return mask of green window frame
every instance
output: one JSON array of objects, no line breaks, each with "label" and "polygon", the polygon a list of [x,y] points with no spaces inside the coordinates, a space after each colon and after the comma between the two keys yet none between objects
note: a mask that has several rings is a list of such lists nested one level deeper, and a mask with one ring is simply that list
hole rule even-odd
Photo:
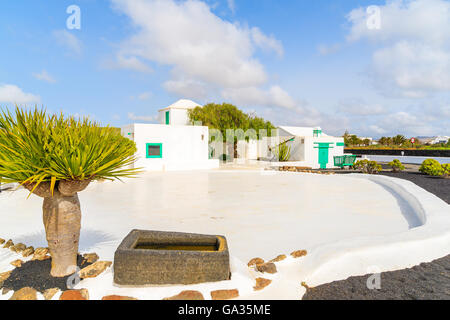
[{"label": "green window frame", "polygon": [[[146,158],[148,159],[163,158],[163,147],[162,143],[147,143],[146,146]],[[149,152],[149,147],[159,147],[160,153],[159,155],[151,155]]]},{"label": "green window frame", "polygon": [[341,142],[339,142],[335,144],[339,147],[341,147],[341,146],[345,147],[345,143]]}]

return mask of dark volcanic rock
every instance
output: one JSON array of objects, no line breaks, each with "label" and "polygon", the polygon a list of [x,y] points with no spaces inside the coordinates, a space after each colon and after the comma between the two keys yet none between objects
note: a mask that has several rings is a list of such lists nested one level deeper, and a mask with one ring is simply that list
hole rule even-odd
[{"label": "dark volcanic rock", "polygon": [[355,277],[351,277],[346,280],[338,281],[313,288],[309,288],[303,298],[303,300],[426,300],[435,300],[450,299],[450,256],[428,263],[424,263],[418,266],[408,269],[390,272],[381,273],[381,290],[371,290],[367,288],[367,281],[370,275]]},{"label": "dark volcanic rock", "polygon": [[[19,268],[14,269],[9,277],[4,282],[1,288],[5,288],[16,291],[25,287],[30,287],[42,293],[47,289],[58,288],[63,291],[67,290],[67,280],[70,276],[62,278],[55,278],[50,275],[51,265],[51,259],[44,260],[33,260],[25,263]],[[80,269],[81,269],[89,265],[89,263],[82,264],[83,258],[79,254],[77,262]]]}]

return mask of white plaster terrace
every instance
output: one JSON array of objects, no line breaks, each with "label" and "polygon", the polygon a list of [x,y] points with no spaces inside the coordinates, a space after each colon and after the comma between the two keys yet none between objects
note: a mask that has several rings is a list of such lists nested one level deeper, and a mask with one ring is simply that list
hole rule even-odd
[{"label": "white plaster terrace", "polygon": [[[139,178],[120,182],[93,183],[80,196],[83,214],[80,253],[96,251],[102,260],[113,260],[114,252],[123,238],[134,228],[141,229],[226,235],[230,249],[233,278],[229,281],[186,286],[169,286],[137,288],[113,286],[111,268],[96,278],[83,280],[75,288],[88,288],[92,299],[101,299],[103,295],[114,294],[133,296],[140,299],[159,299],[177,294],[183,290],[199,290],[208,299],[210,290],[239,288],[240,299],[299,299],[305,291],[300,282],[313,286],[357,275],[402,269],[443,257],[450,253],[450,206],[432,194],[408,181],[382,176],[369,176],[356,174],[325,176],[313,174],[267,171],[227,170],[146,173]],[[42,199],[32,196],[27,200],[27,190],[0,193],[0,237],[35,246],[46,246],[41,216]],[[301,249],[308,250],[308,256],[297,259],[289,258],[277,263],[278,273],[274,275],[260,274],[248,268],[247,263],[251,258],[260,257],[266,260]],[[0,249],[0,273],[12,269],[10,262],[22,257],[6,249]],[[272,284],[262,291],[253,292],[255,277],[265,277],[273,280]],[[0,297],[0,299],[9,299],[11,292]]]}]

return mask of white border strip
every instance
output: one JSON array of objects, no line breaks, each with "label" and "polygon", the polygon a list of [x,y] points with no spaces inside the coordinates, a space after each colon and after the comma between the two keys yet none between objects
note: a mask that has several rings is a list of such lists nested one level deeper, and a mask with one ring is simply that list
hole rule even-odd
[{"label": "white border strip", "polygon": [[306,257],[302,266],[308,285],[315,286],[339,280],[346,279],[351,276],[357,276],[369,274],[375,269],[381,272],[398,270],[412,267],[424,262],[429,262],[450,254],[450,206],[442,200],[411,182],[406,180],[382,176],[352,174],[349,176],[369,180],[382,185],[393,191],[409,204],[417,218],[424,224],[420,226],[398,234],[387,236],[353,238],[335,243],[318,247]]}]

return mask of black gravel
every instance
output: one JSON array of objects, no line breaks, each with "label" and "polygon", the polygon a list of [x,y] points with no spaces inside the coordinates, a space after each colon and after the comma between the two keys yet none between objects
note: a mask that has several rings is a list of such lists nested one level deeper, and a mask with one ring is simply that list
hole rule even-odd
[{"label": "black gravel", "polygon": [[[381,290],[372,290],[368,289],[367,284],[368,279],[371,275],[356,277],[351,277],[342,281],[338,281],[308,289],[306,293],[303,297],[303,300],[435,300],[450,299],[450,255],[443,258],[408,269],[390,272],[385,272],[381,274]],[[450,204],[450,179],[446,179],[430,177],[417,172],[411,172],[395,173],[382,171],[380,174],[408,180],[414,183],[439,197],[443,200]]]},{"label": "black gravel", "polygon": [[[26,287],[31,287],[38,291],[43,293],[46,289],[57,288],[61,290],[67,290],[67,280],[70,276],[62,278],[55,278],[50,275],[51,265],[51,259],[41,261],[37,260],[26,262],[19,268],[15,268],[8,279],[4,281],[3,285],[0,289],[4,288],[16,291]],[[81,269],[91,264],[89,262],[82,263],[83,259],[82,255],[78,255],[77,264]]]},{"label": "black gravel", "polygon": [[428,263],[424,263],[415,267],[398,271],[381,273],[381,290],[372,290],[368,289],[367,284],[370,275],[355,277],[351,277],[347,280],[339,281],[308,289],[302,300],[435,300],[450,299],[450,256]]}]

